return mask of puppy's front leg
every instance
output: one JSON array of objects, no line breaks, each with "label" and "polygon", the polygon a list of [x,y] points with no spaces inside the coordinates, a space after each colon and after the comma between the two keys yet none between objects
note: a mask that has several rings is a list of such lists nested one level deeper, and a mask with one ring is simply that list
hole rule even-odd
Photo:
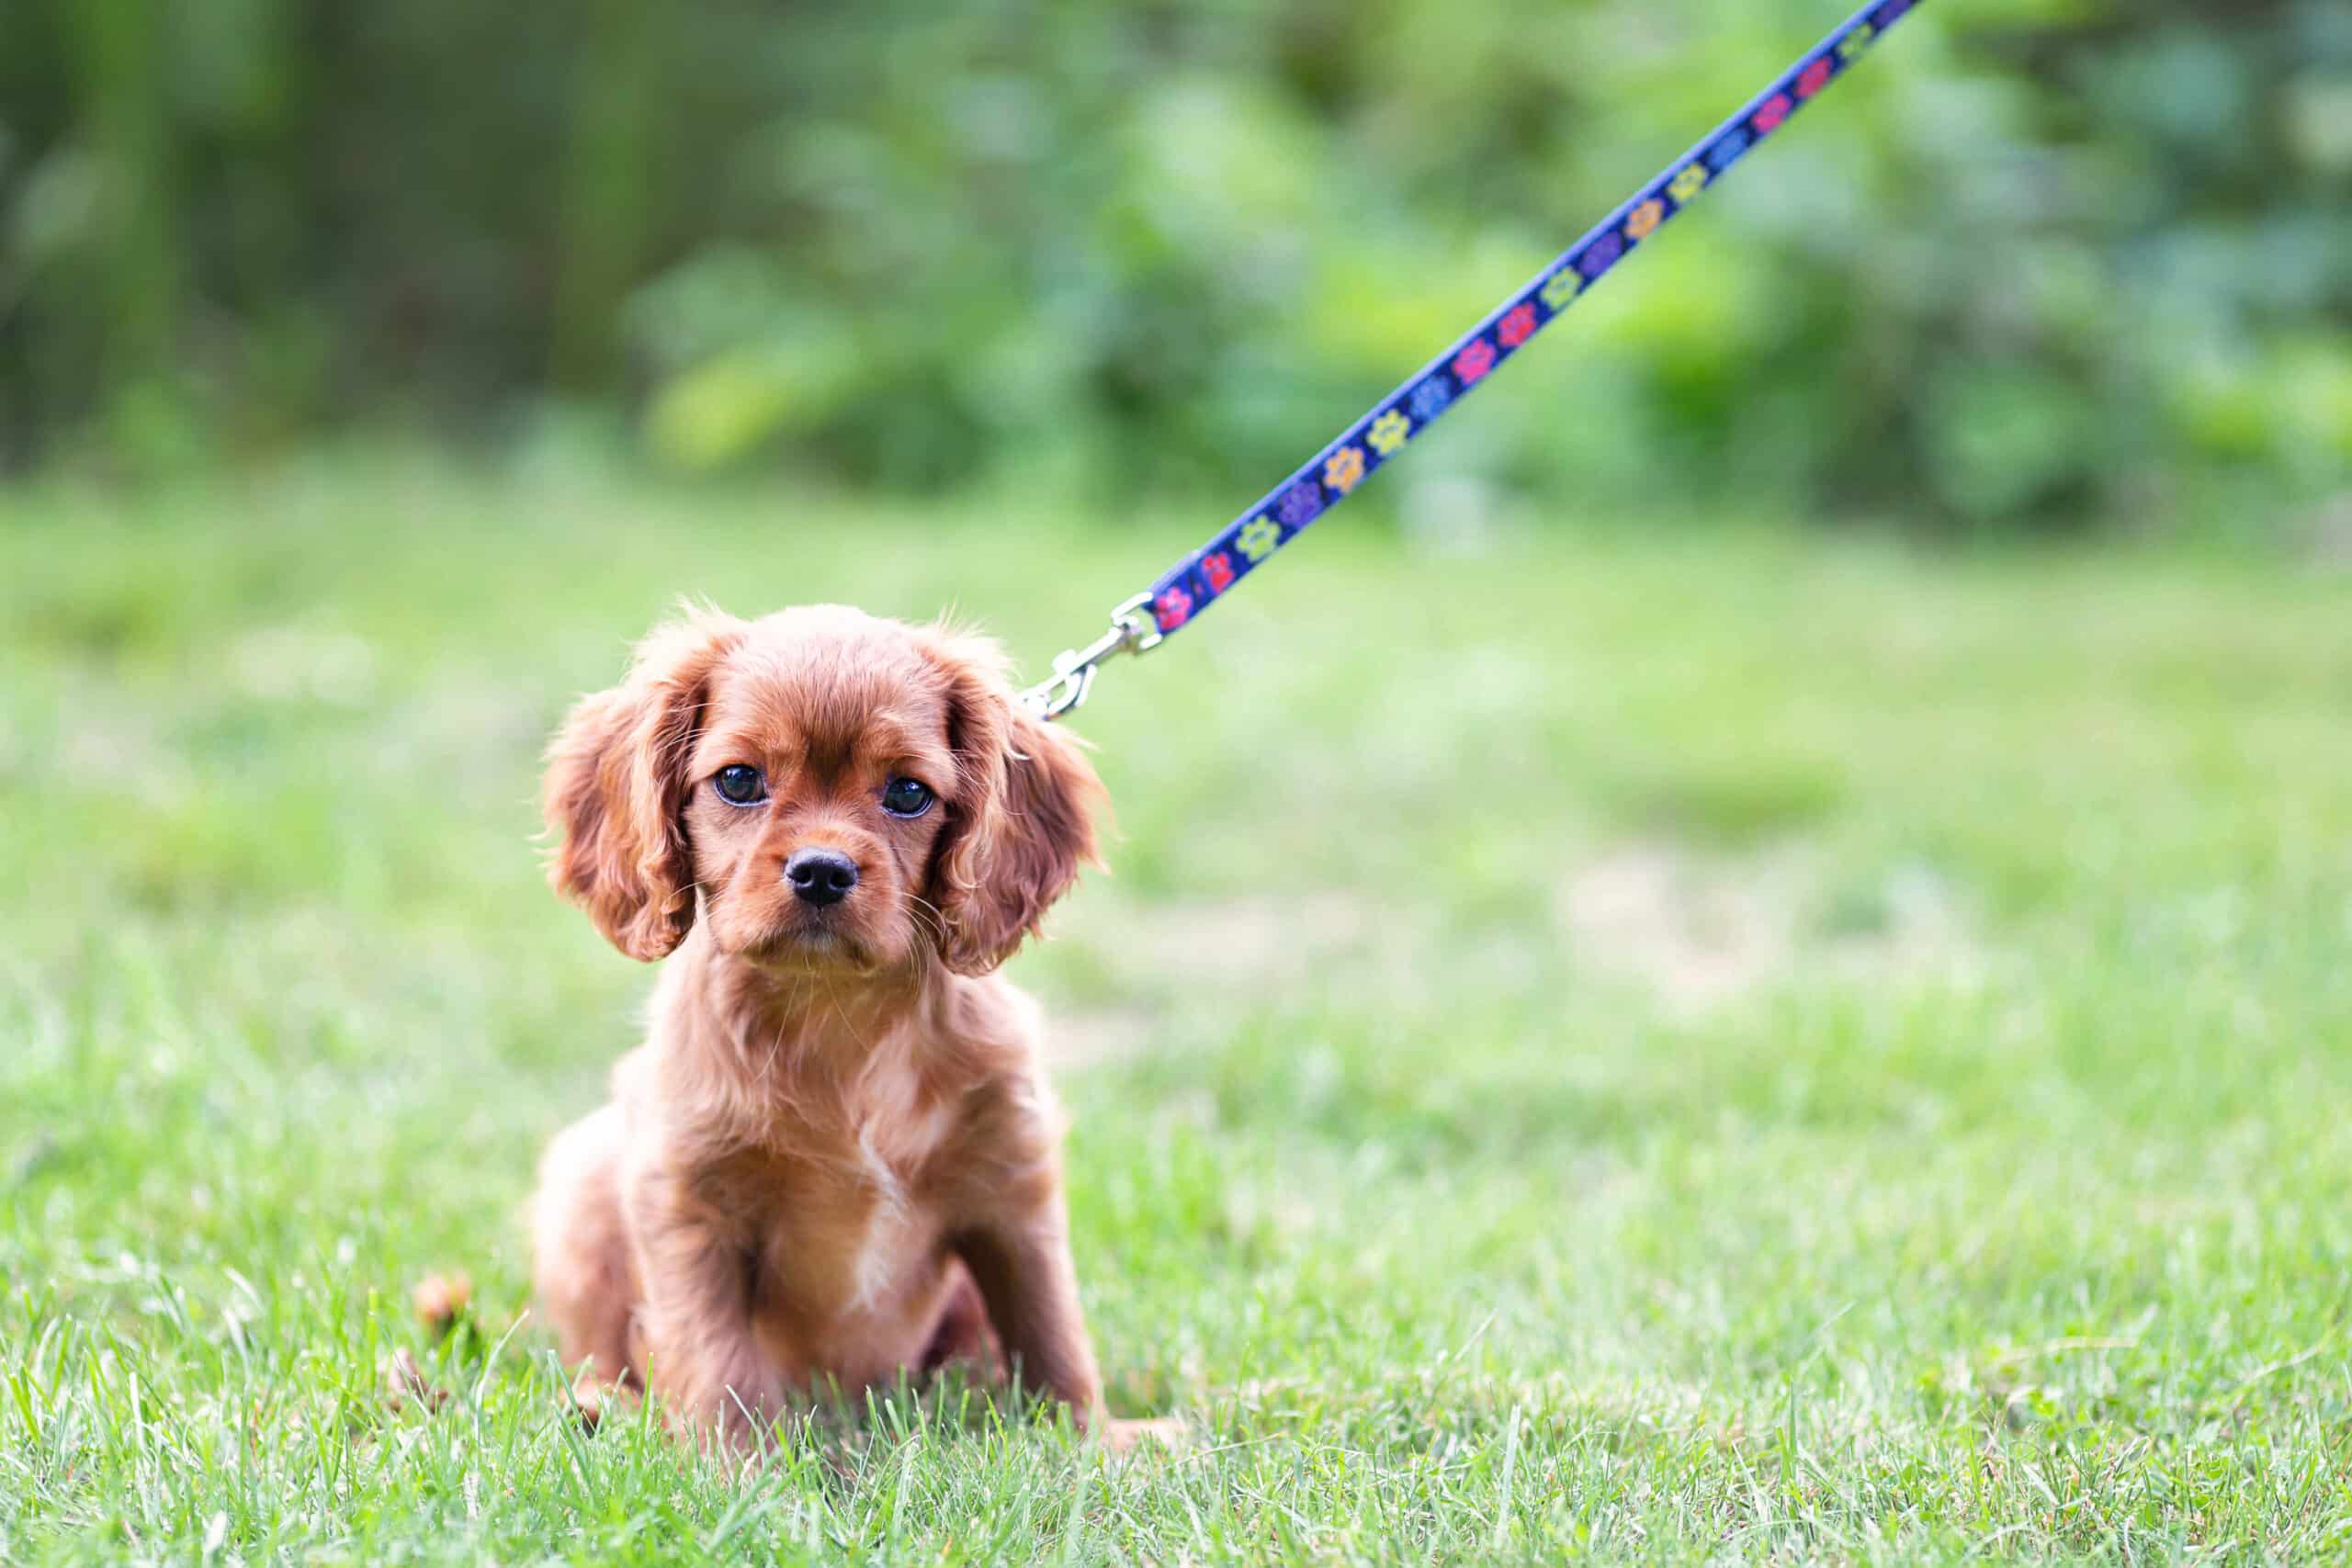
[{"label": "puppy's front leg", "polygon": [[1145,1442],[1173,1446],[1183,1441],[1183,1426],[1176,1419],[1115,1420],[1107,1416],[1089,1335],[1079,1305],[1064,1201],[1057,1188],[1046,1201],[961,1233],[955,1247],[972,1272],[1006,1353],[1014,1358],[1023,1382],[1063,1402],[1079,1428],[1097,1434],[1109,1450],[1123,1453]]},{"label": "puppy's front leg", "polygon": [[783,1409],[784,1377],[761,1348],[752,1328],[752,1255],[749,1246],[671,1177],[656,1176],[642,1180],[632,1194],[632,1226],[639,1277],[644,1282],[643,1325],[648,1383],[691,1418],[706,1424],[729,1442],[744,1438]]},{"label": "puppy's front leg", "polygon": [[1006,1354],[1015,1360],[1022,1382],[1064,1403],[1080,1429],[1102,1427],[1104,1416],[1098,1371],[1080,1305],[1067,1232],[1066,1205],[1057,1189],[1034,1205],[995,1215],[958,1235],[954,1246],[971,1271]]}]

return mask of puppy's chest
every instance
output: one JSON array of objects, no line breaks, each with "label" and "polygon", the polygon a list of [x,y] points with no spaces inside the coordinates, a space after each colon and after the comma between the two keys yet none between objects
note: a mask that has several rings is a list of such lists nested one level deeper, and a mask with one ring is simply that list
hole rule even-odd
[{"label": "puppy's chest", "polygon": [[748,1189],[735,1195],[747,1214],[755,1214],[756,1278],[761,1293],[817,1319],[836,1320],[885,1309],[925,1279],[937,1263],[945,1226],[934,1168],[945,1154],[954,1131],[952,1109],[890,1085],[876,1085],[803,1118],[788,1119],[729,1174]]}]

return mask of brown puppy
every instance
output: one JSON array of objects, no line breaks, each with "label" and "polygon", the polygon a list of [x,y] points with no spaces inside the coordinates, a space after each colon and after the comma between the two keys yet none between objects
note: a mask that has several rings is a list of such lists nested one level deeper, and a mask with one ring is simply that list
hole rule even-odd
[{"label": "brown puppy", "polygon": [[1107,1426],[1067,1237],[1057,1108],[1036,1061],[1035,1004],[994,973],[1095,855],[1091,818],[1102,786],[1074,744],[1019,709],[991,643],[818,605],[748,622],[704,612],[649,637],[624,684],[580,702],[550,749],[543,807],[559,843],[549,877],[624,953],[647,962],[669,956],[651,1003],[648,1041],[616,1066],[612,1102],[559,1135],[545,1158],[533,1210],[537,1292],[569,1364],[589,1360],[595,1377],[645,1388],[725,1436],[741,1438],[800,1396],[831,1384],[850,1392],[985,1349],[988,1325],[1028,1386],[1065,1402],[1075,1420],[1124,1442],[1136,1428]]}]

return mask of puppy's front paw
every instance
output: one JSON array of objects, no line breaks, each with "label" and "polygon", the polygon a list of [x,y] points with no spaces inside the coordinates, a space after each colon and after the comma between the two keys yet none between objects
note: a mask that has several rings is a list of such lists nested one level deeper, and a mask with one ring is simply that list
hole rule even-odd
[{"label": "puppy's front paw", "polygon": [[1110,1420],[1102,1427],[1102,1439],[1106,1451],[1115,1456],[1126,1457],[1139,1450],[1175,1453],[1189,1445],[1190,1434],[1180,1417]]},{"label": "puppy's front paw", "polygon": [[732,1457],[755,1454],[771,1442],[774,1422],[786,1407],[781,1378],[751,1355],[733,1359],[725,1370],[705,1371],[700,1376],[676,1379],[664,1407],[665,1417],[672,1429],[719,1455]]},{"label": "puppy's front paw", "polygon": [[707,1415],[705,1427],[709,1440],[723,1453],[754,1460],[774,1445],[775,1420],[783,1405],[779,1395],[747,1397],[729,1389]]}]

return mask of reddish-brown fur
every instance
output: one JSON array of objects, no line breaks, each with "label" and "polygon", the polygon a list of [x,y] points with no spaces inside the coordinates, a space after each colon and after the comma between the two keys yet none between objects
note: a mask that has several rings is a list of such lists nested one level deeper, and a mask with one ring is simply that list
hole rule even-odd
[{"label": "reddish-brown fur", "polygon": [[[568,1363],[590,1362],[595,1377],[652,1388],[693,1418],[735,1437],[820,1387],[861,1388],[1001,1344],[1026,1385],[1061,1400],[1081,1425],[1102,1423],[1102,1396],[1068,1244],[1057,1109],[1035,1058],[1035,1008],[995,972],[1092,859],[1101,785],[1074,743],[1018,709],[989,643],[818,605],[749,622],[706,611],[650,636],[623,685],[579,703],[550,750],[544,806],[558,843],[549,877],[625,953],[666,964],[651,1003],[648,1040],[616,1067],[611,1102],[558,1136],[544,1161],[532,1214],[538,1293]],[[839,850],[857,864],[858,886],[827,909],[796,900],[782,868],[804,846]],[[711,781],[733,762],[764,770],[770,799],[748,808],[720,799]],[[896,774],[920,779],[938,798],[920,818],[882,811],[883,784]]]}]

